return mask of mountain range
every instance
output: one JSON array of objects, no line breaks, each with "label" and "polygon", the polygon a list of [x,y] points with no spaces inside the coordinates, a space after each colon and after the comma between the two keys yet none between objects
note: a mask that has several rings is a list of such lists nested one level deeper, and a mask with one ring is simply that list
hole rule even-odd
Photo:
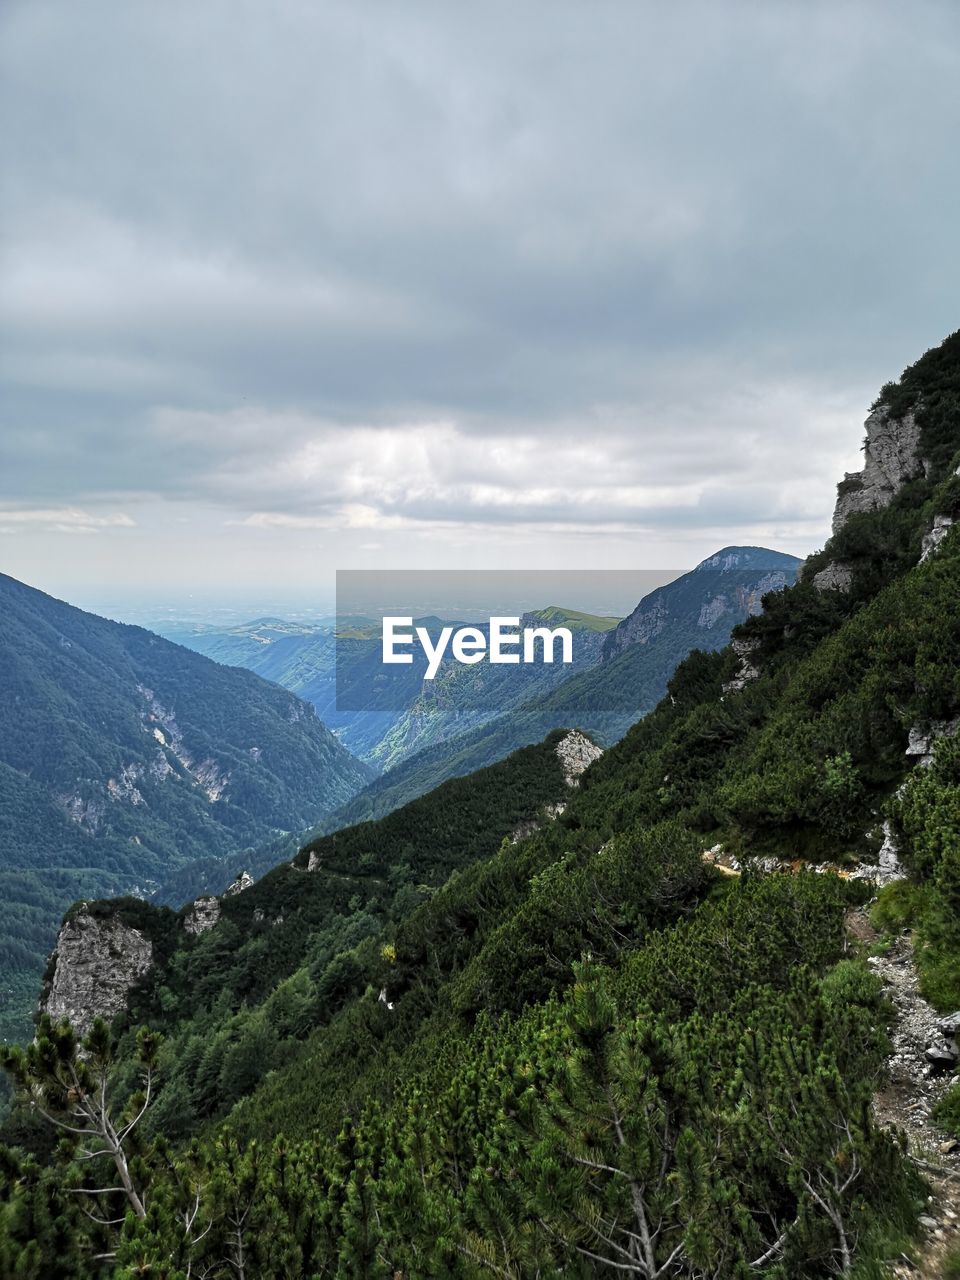
[{"label": "mountain range", "polygon": [[[339,712],[341,738],[356,744],[372,727],[382,735],[366,759],[382,758],[386,747],[394,764],[314,828],[315,836],[385,815],[449,780],[483,768],[560,728],[575,726],[588,730],[597,741],[609,746],[659,701],[678,662],[693,649],[715,650],[727,644],[733,627],[761,609],[762,596],[794,582],[800,562],[796,557],[757,547],[727,547],[702,561],[694,570],[649,593],[624,620],[601,617],[551,606],[524,615],[524,624],[567,625],[576,631],[579,670],[555,666],[470,668],[448,663],[433,687],[418,678],[409,680],[407,707],[401,712],[376,711]],[[330,715],[336,696],[333,629],[328,626],[310,632],[303,645],[287,646],[285,623],[260,621],[225,633],[200,632],[193,639],[210,652],[252,663],[322,697],[317,710]],[[306,836],[273,841],[245,854],[243,859],[208,857],[175,869],[152,895],[154,901],[177,905],[202,893],[221,893],[243,869],[256,877],[293,853]],[[379,662],[379,629],[360,622],[349,658],[354,689],[372,687],[371,671]],[[300,683],[304,669],[317,670],[317,663],[327,671],[306,686]],[[291,624],[295,635],[304,636],[299,624]]]},{"label": "mountain range", "polygon": [[[582,732],[565,730],[379,818],[314,839],[256,884],[244,880],[175,912],[134,899],[77,903],[66,916],[48,971],[36,1043],[4,1054],[22,1103],[5,1120],[5,1256],[12,1274],[92,1277],[108,1252],[121,1274],[303,1276],[510,1278],[609,1275],[720,1280],[890,1276],[894,1262],[931,1278],[955,1272],[960,1114],[960,720],[960,332],[883,388],[867,422],[864,468],[841,481],[832,536],[790,586],[767,593],[722,649],[695,648],[672,673],[660,702],[604,752]],[[651,600],[629,621],[633,643],[608,635],[594,675],[650,648],[663,615]],[[113,1142],[82,1164],[74,1141],[53,1148],[36,1103]]]},{"label": "mountain range", "polygon": [[730,546],[705,559],[695,569],[646,595],[628,616],[602,635],[595,663],[533,696],[518,699],[484,724],[413,754],[376,779],[322,824],[325,830],[381,815],[452,777],[467,774],[492,762],[562,726],[576,726],[589,732],[600,744],[611,745],[660,701],[679,661],[694,649],[712,651],[725,647],[735,626],[760,610],[765,594],[781,590],[795,580],[801,561],[794,556],[762,548]]},{"label": "mountain range", "polygon": [[[222,893],[241,870],[258,876],[300,846],[308,829],[318,834],[394,810],[450,778],[472,772],[566,725],[584,725],[607,743],[658,701],[677,662],[694,646],[721,647],[734,624],[758,609],[763,591],[778,589],[795,576],[795,558],[759,549],[729,548],[650,596],[624,621],[552,607],[525,615],[524,624],[567,625],[577,632],[576,665],[487,666],[484,670],[446,663],[435,683],[424,682],[422,664],[399,669],[404,702],[373,678],[380,663],[379,628],[354,618],[347,636],[331,627],[264,619],[223,632],[193,629],[184,638],[209,658],[152,633],[86,613],[0,575],[0,688],[9,710],[0,727],[0,924],[3,934],[0,1034],[23,1034],[36,982],[64,907],[75,898],[127,894],[176,905],[205,892]],[[337,712],[338,662],[340,687],[360,691],[368,703],[358,712]],[[320,721],[318,709],[338,723],[336,736]],[[365,753],[366,763],[350,754],[346,741]],[[394,762],[379,779],[376,764]]]},{"label": "mountain range", "polygon": [[222,666],[140,628],[119,624],[82,611],[0,574],[0,866],[0,1034],[22,1034],[28,1025],[36,984],[65,906],[78,897],[134,893],[145,897],[173,870],[202,856],[223,855],[265,842],[283,832],[303,830],[337,808],[374,776],[322,725],[311,705],[248,671]]},{"label": "mountain range", "polygon": [[[434,680],[425,681],[426,660],[422,651],[414,651],[412,664],[385,669],[382,663],[380,621],[355,616],[306,624],[266,618],[220,631],[205,627],[174,627],[165,634],[217,661],[250,669],[312,702],[320,718],[352,752],[379,771],[388,771],[419,751],[478,727],[527,699],[539,697],[600,659],[604,635],[620,620],[553,606],[525,613],[520,625],[567,626],[576,636],[572,664],[489,665],[471,668],[447,659]],[[430,616],[414,618],[414,625],[427,628],[434,640],[445,622],[457,621]],[[487,633],[486,619],[472,623]]]}]

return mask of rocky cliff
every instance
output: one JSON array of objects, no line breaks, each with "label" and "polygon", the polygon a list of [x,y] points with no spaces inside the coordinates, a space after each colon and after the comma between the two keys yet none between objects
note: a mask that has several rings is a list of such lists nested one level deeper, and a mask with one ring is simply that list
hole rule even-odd
[{"label": "rocky cliff", "polygon": [[864,466],[861,471],[847,474],[838,487],[838,495],[833,520],[833,534],[837,533],[852,515],[880,510],[888,506],[894,497],[907,482],[925,473],[925,464],[920,453],[920,427],[912,410],[899,417],[892,416],[886,405],[880,405],[865,421]]},{"label": "rocky cliff", "polygon": [[705,637],[729,630],[733,624],[760,612],[762,599],[767,593],[780,590],[794,581],[800,562],[794,557],[764,548],[750,547],[726,547],[698,564],[692,572],[644,597],[633,611],[606,636],[601,661],[609,662],[634,645],[648,645],[677,625],[704,633]]},{"label": "rocky cliff", "polygon": [[153,943],[142,931],[126,923],[117,914],[93,915],[84,902],[62,925],[52,957],[52,973],[41,995],[39,1011],[49,1013],[54,1020],[67,1020],[81,1036],[88,1031],[97,1017],[110,1021],[124,1009],[129,992],[153,965],[154,953]]},{"label": "rocky cliff", "polygon": [[587,767],[603,754],[603,750],[585,734],[577,730],[571,730],[561,739],[556,748],[556,754],[564,770],[564,780],[569,787],[578,786],[580,777]]}]

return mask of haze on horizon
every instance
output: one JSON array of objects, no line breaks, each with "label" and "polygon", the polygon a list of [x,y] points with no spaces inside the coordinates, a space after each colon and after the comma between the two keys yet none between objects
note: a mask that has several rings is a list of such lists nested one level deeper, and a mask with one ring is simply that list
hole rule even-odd
[{"label": "haze on horizon", "polygon": [[0,570],[89,608],[110,600],[222,603],[326,600],[335,568],[686,568],[724,544],[762,544],[804,556],[825,540],[838,476],[857,466],[863,419],[880,386],[958,325],[960,177],[952,163],[960,113],[960,9],[948,0],[782,6],[638,3],[447,6],[430,3],[129,3],[7,2],[0,11],[2,158]]}]

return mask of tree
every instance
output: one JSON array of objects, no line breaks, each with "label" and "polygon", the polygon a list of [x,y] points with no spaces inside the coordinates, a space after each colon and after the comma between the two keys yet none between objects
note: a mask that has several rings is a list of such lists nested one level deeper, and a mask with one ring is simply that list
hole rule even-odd
[{"label": "tree", "polygon": [[[65,1138],[64,1151],[79,1166],[95,1171],[101,1164],[112,1163],[118,1185],[102,1185],[102,1178],[86,1176],[84,1185],[68,1186],[71,1193],[90,1198],[93,1208],[84,1208],[85,1215],[98,1225],[110,1228],[123,1224],[125,1211],[142,1220],[146,1215],[143,1163],[136,1148],[136,1130],[153,1102],[155,1073],[161,1037],[143,1028],[136,1037],[140,1086],[127,1100],[116,1099],[119,1066],[115,1043],[105,1022],[98,1018],[82,1041],[67,1022],[54,1023],[47,1013],[39,1021],[36,1037],[28,1046],[4,1046],[0,1062],[30,1106]],[[117,1216],[115,1196],[120,1196],[126,1209]]]}]

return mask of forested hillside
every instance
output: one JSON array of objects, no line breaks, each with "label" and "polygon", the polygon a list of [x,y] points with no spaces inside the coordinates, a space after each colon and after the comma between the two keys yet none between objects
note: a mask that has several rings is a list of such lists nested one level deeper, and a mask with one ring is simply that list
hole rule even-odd
[{"label": "forested hillside", "polygon": [[[551,606],[524,615],[523,626],[568,626],[576,637],[572,665],[550,664],[468,666],[449,660],[443,663],[434,681],[424,682],[426,656],[417,646],[411,665],[391,668],[388,680],[381,659],[381,628],[368,618],[345,616],[335,623],[302,624],[267,618],[222,632],[206,627],[179,630],[176,639],[218,661],[251,669],[313,703],[319,716],[352,752],[378,770],[389,770],[420,751],[458,737],[527,701],[541,699],[576,672],[591,668],[600,658],[606,633],[616,627],[618,620]],[[443,622],[434,616],[415,619],[436,639]],[[512,744],[516,746],[543,738],[545,731]],[[508,747],[481,763],[489,763],[508,754]],[[547,727],[556,729],[565,723],[561,717]],[[489,624],[478,618],[477,624],[484,632]]]},{"label": "forested hillside", "polygon": [[[322,686],[312,685],[323,718],[340,725],[340,735],[370,759],[390,764],[386,771],[316,827],[319,834],[382,817],[449,780],[482,769],[567,724],[586,728],[600,743],[611,744],[659,701],[678,662],[694,648],[713,650],[725,646],[735,625],[760,609],[763,596],[796,580],[797,558],[763,548],[727,547],[711,556],[689,573],[649,593],[623,621],[551,607],[524,616],[524,625],[572,626],[579,669],[541,665],[527,667],[489,666],[480,676],[478,669],[448,663],[432,687],[418,679],[409,683],[409,705],[403,710],[334,711],[335,680],[330,649],[324,650]],[[222,892],[242,865],[256,877],[297,850],[295,836],[250,850],[243,860],[206,858],[174,871],[155,891],[153,900],[175,906],[203,892]],[[264,622],[230,635],[202,632],[196,640],[223,657],[240,652],[258,671],[277,673],[277,663],[268,657],[271,646],[287,653],[287,625]],[[348,659],[354,691],[373,686],[368,637]],[[296,661],[309,667],[322,641],[311,639]],[[235,646],[254,646],[252,655]]]},{"label": "forested hillside", "polygon": [[[692,653],[675,672],[659,705],[583,773],[564,810],[542,813],[538,830],[507,832],[500,809],[478,796],[533,767],[537,751],[441,789],[388,820],[310,845],[292,867],[220,904],[222,917],[189,941],[176,917],[141,906],[143,930],[155,930],[158,960],[111,1029],[95,1024],[80,1055],[73,1032],[46,1019],[32,1048],[6,1054],[11,1075],[38,1105],[8,1119],[0,1255],[9,1274],[31,1277],[358,1277],[588,1277],[811,1280],[837,1275],[877,1280],[914,1247],[928,1191],[905,1140],[880,1125],[870,1103],[885,1080],[891,1008],[847,922],[875,893],[871,881],[835,873],[875,869],[881,844],[894,849],[909,879],[890,884],[869,909],[878,930],[912,928],[925,995],[945,1013],[960,1007],[960,591],[960,332],[885,387],[870,420],[865,471],[841,484],[834,538],[791,588],[772,594],[723,651]],[[334,914],[319,919],[295,887],[320,875]],[[301,920],[286,933],[296,945],[271,944],[271,912]],[[56,1153],[41,1111],[75,1129]],[[956,1087],[940,1113],[960,1136]],[[130,905],[95,904],[100,919],[136,910]],[[720,845],[731,875],[703,853]],[[373,902],[375,920],[346,933]]]},{"label": "forested hillside", "polygon": [[371,778],[371,771],[342,747],[304,702],[245,671],[224,668],[144,630],[90,615],[0,574],[0,891],[0,1033],[9,1036],[26,1032],[39,978],[62,912],[76,898],[122,893],[146,894],[169,872],[202,856],[240,850],[282,831],[303,829],[339,805]]},{"label": "forested hillside", "polygon": [[424,749],[394,765],[322,824],[324,830],[380,816],[452,777],[465,775],[494,761],[564,725],[576,725],[590,732],[599,742],[610,745],[659,702],[678,663],[694,649],[710,651],[725,647],[735,626],[760,609],[763,596],[793,582],[800,562],[794,557],[760,547],[727,547],[707,558],[693,570],[647,595],[629,616],[603,636],[597,664],[567,677],[539,696],[523,699],[480,727],[458,733],[448,741]]}]

